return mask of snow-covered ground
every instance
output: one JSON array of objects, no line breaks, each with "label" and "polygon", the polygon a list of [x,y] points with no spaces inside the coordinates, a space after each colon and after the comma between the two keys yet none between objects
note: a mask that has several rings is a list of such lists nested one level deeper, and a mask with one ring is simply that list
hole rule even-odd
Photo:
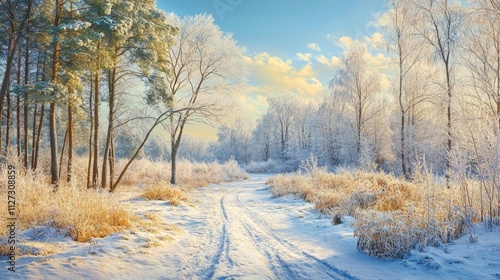
[{"label": "snow-covered ground", "polygon": [[175,207],[163,201],[146,201],[140,197],[139,189],[121,193],[136,213],[149,215],[153,213],[166,223],[178,225],[182,230],[172,230],[167,226],[160,230],[131,230],[87,243],[77,243],[53,230],[38,228],[23,232],[27,245],[40,255],[18,257],[15,273],[7,271],[7,265],[0,273],[0,279],[500,279],[500,235],[497,228],[493,233],[480,228],[476,229],[477,242],[469,245],[465,237],[446,247],[428,248],[423,252],[416,251],[406,260],[377,259],[370,257],[356,249],[356,240],[349,222],[333,226],[329,219],[312,210],[312,204],[296,200],[292,197],[271,198],[269,187],[265,185],[267,175],[253,175],[249,180],[215,185],[197,190],[190,194],[191,204]]}]

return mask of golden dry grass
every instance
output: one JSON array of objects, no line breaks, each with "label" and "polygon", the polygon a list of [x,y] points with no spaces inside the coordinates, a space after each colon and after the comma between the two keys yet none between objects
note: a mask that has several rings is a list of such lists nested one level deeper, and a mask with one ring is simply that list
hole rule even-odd
[{"label": "golden dry grass", "polygon": [[[120,203],[109,193],[83,187],[63,184],[55,192],[53,187],[47,184],[45,176],[37,172],[26,172],[28,173],[16,176],[16,212],[18,218],[17,223],[18,228],[25,229],[34,226],[46,226],[66,230],[68,235],[76,241],[85,242],[94,237],[103,237],[130,227],[140,219],[127,209],[126,205]],[[0,167],[0,176],[7,178],[5,167]],[[2,225],[0,229],[0,235],[6,236],[6,227]],[[6,220],[6,213],[2,212],[0,219],[4,224]],[[6,197],[6,188],[1,188],[1,195]]]},{"label": "golden dry grass", "polygon": [[314,204],[315,208],[322,213],[332,215],[335,224],[339,223],[339,217],[343,215],[350,215],[355,217],[355,235],[359,238],[358,247],[372,255],[383,256],[401,257],[408,253],[409,249],[419,244],[427,245],[441,242],[446,243],[453,239],[458,237],[468,230],[468,223],[479,221],[478,216],[481,196],[478,185],[471,184],[470,188],[471,196],[477,198],[471,205],[463,208],[463,191],[458,187],[454,186],[448,189],[443,185],[435,183],[431,177],[419,178],[413,182],[408,182],[403,179],[381,173],[365,173],[361,172],[332,174],[320,169],[303,175],[299,174],[289,175],[277,175],[268,182],[272,187],[272,193],[274,197],[292,194]]},{"label": "golden dry grass", "polygon": [[[57,192],[50,185],[50,164],[47,155],[42,155],[36,173],[30,170],[22,171],[22,164],[12,159],[16,158],[15,153],[11,152],[7,162],[16,167],[16,214],[18,218],[16,226],[18,231],[38,226],[44,226],[59,229],[76,241],[85,242],[127,229],[136,229],[157,232],[161,230],[174,233],[181,230],[177,226],[165,223],[162,219],[141,218],[130,211],[128,205],[118,200],[117,196],[105,190],[87,189],[87,159],[80,157],[75,157],[73,161],[73,173],[71,182],[66,182],[65,168],[62,168],[61,180]],[[118,190],[139,184],[147,187],[144,196],[148,199],[165,199],[175,206],[188,199],[179,186],[171,187],[167,184],[157,183],[170,180],[170,165],[162,162],[152,162],[146,159],[141,159],[134,163],[129,171],[123,184]],[[191,163],[184,161],[180,161],[178,167],[178,180],[183,190],[205,186],[211,183],[243,179],[247,176],[237,165],[233,160],[224,164],[212,163]],[[7,252],[7,212],[3,210],[0,214],[0,254]],[[6,165],[0,165],[0,178],[7,178],[7,170]],[[3,184],[0,187],[0,195],[7,199],[7,186]],[[118,160],[116,169],[118,173],[126,162]],[[174,239],[169,235],[159,236],[160,241]],[[151,242],[152,247],[157,243]]]},{"label": "golden dry grass", "polygon": [[[177,164],[177,185],[187,190],[207,186],[212,183],[220,183],[247,179],[248,175],[240,168],[234,160],[223,163],[195,163],[183,160],[179,160]],[[157,162],[146,159],[138,159],[131,167],[124,180],[124,185],[131,185],[140,184],[146,186],[153,185],[159,182],[170,182],[171,170],[171,165],[167,162]],[[120,170],[126,161],[118,161],[116,170]]]},{"label": "golden dry grass", "polygon": [[177,206],[184,202],[188,201],[187,197],[183,193],[179,188],[173,187],[168,183],[157,183],[146,187],[142,195],[142,196],[148,200],[161,200],[168,201],[172,205]]}]

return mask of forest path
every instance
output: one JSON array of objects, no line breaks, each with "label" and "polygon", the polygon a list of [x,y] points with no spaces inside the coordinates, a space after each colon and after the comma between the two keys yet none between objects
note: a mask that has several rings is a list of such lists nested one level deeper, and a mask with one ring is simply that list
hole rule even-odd
[{"label": "forest path", "polygon": [[[191,219],[201,223],[186,224],[186,230],[191,234],[184,240],[180,241],[178,245],[184,246],[183,254],[178,256],[179,262],[177,269],[178,274],[188,278],[209,279],[344,279],[356,279],[348,273],[337,268],[334,263],[311,253],[315,249],[321,251],[321,256],[331,256],[336,254],[334,250],[329,251],[318,247],[318,243],[310,242],[315,240],[314,232],[305,230],[304,225],[296,225],[296,221],[304,216],[290,208],[293,206],[277,202],[270,198],[269,187],[264,184],[270,176],[262,175],[253,175],[249,180],[213,185],[194,194],[200,202],[198,206],[202,211],[191,212]],[[292,232],[294,241],[289,236]]]}]

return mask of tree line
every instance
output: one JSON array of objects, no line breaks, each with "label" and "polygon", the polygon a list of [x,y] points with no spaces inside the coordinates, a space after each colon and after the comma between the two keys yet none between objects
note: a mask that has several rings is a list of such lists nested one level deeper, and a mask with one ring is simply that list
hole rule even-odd
[{"label": "tree line", "polygon": [[475,180],[481,184],[481,193],[487,195],[490,208],[499,202],[500,134],[500,6],[497,0],[471,0],[466,3],[446,0],[388,0],[388,11],[378,21],[384,40],[378,45],[391,59],[390,69],[382,70],[388,79],[384,82],[381,70],[370,62],[371,55],[366,41],[356,40],[344,50],[338,66],[333,71],[329,86],[330,93],[318,100],[306,102],[289,93],[279,93],[267,99],[269,106],[267,113],[260,118],[255,129],[244,129],[246,120],[237,120],[233,126],[227,126],[219,131],[219,144],[212,150],[221,161],[232,156],[243,164],[271,160],[273,166],[283,170],[297,170],[300,162],[312,155],[317,158],[319,163],[330,167],[347,166],[371,170],[380,169],[411,179],[413,174],[425,168],[442,177],[448,186],[458,185],[463,188],[465,201],[471,201],[468,180]]},{"label": "tree line", "polygon": [[[225,95],[239,91],[244,82],[245,71],[236,71],[243,63],[243,49],[239,47],[229,34],[223,32],[214,24],[211,16],[203,15],[180,18],[173,14],[167,14],[155,6],[155,1],[33,0],[0,0],[0,31],[0,67],[3,73],[0,95],[0,154],[3,162],[10,156],[9,151],[14,148],[14,157],[21,159],[23,170],[37,170],[44,147],[50,148],[50,176],[52,185],[57,186],[65,173],[67,182],[72,180],[75,151],[88,157],[86,187],[116,189],[129,166],[141,152],[151,134],[161,126],[169,132],[172,151],[172,183],[176,183],[175,172],[175,158],[186,124],[193,121],[217,122],[225,113],[223,100]],[[121,148],[115,136],[129,132],[133,125],[142,127],[143,135],[131,154],[125,169],[117,171],[115,166],[116,150]]]}]

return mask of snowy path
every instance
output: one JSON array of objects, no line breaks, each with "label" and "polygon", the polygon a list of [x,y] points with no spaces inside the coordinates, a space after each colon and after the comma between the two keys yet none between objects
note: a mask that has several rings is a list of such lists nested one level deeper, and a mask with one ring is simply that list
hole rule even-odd
[{"label": "snowy path", "polygon": [[[275,213],[276,205],[266,199],[267,203],[257,202],[259,198],[269,198],[269,193],[264,184],[264,178],[258,177],[251,180],[217,186],[213,192],[208,192],[209,199],[203,203],[207,211],[203,213],[208,221],[198,235],[193,235],[184,243],[188,249],[197,240],[204,240],[189,256],[184,256],[184,266],[179,267],[179,273],[189,277],[194,276],[205,279],[248,278],[254,279],[257,275],[264,279],[355,279],[352,275],[338,269],[331,263],[322,260],[288,239],[277,230],[276,222],[282,223],[283,218]],[[192,264],[203,264],[198,270]]]}]

